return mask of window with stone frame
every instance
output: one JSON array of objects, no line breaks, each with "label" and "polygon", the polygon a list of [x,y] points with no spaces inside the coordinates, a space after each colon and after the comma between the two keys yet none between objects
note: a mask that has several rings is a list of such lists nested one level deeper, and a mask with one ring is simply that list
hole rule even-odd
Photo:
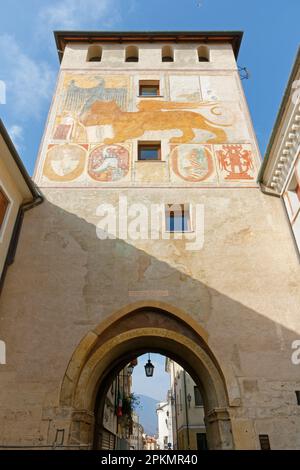
[{"label": "window with stone frame", "polygon": [[142,141],[144,142],[138,142],[138,160],[141,161],[157,161],[161,160],[161,142],[157,142],[149,141],[151,142],[146,142]]},{"label": "window with stone frame", "polygon": [[159,96],[160,92],[159,87],[159,80],[140,80],[139,83],[139,96],[148,97],[150,97]]}]

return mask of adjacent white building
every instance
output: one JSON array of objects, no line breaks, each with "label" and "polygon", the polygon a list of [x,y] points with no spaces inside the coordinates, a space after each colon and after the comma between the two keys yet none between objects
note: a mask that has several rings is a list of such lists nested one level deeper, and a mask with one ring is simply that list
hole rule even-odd
[{"label": "adjacent white building", "polygon": [[156,410],[158,422],[158,437],[157,442],[160,450],[173,449],[173,445],[172,422],[172,415],[171,402],[168,395],[168,400],[163,402],[159,403]]},{"label": "adjacent white building", "polygon": [[296,58],[283,98],[273,130],[264,160],[260,171],[259,180],[263,191],[278,197],[282,198],[287,216],[298,254],[300,257],[300,47],[299,49]]}]

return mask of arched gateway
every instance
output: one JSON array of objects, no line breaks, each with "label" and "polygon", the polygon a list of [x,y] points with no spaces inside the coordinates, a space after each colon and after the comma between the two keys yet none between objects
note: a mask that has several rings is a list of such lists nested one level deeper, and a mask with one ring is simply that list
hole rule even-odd
[{"label": "arched gateway", "polygon": [[70,417],[68,445],[82,445],[91,448],[101,448],[101,428],[95,419],[95,410],[97,406],[97,414],[103,412],[104,401],[111,379],[133,358],[148,351],[158,352],[166,355],[182,365],[192,377],[199,387],[203,396],[208,443],[210,449],[230,449],[234,447],[228,403],[228,396],[224,377],[217,361],[207,344],[207,334],[191,317],[176,308],[156,303],[140,303],[123,309],[112,316],[86,335],[75,350],[67,369],[62,384],[60,396],[61,415],[65,411]]}]

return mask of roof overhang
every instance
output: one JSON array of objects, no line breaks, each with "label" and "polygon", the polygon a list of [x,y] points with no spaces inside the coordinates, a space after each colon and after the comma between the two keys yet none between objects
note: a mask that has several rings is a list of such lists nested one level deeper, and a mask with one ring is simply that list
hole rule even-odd
[{"label": "roof overhang", "polygon": [[24,197],[24,200],[29,201],[35,200],[41,197],[39,192],[28,174],[20,157],[1,119],[0,120],[0,144],[4,144],[3,150],[1,153],[1,159],[5,164],[9,171],[13,176],[14,180],[19,188]]},{"label": "roof overhang", "polygon": [[[266,180],[270,180],[272,175],[277,168],[277,161],[281,156],[276,154],[276,149],[278,146],[278,142],[287,139],[287,131],[284,133],[284,127],[286,124],[288,112],[291,110],[291,106],[296,107],[292,104],[293,86],[295,80],[299,79],[300,67],[300,48],[299,46],[297,53],[283,97],[275,122],[267,148],[260,170],[258,176],[258,182],[265,184]],[[299,113],[296,108],[294,112]]]},{"label": "roof overhang", "polygon": [[104,31],[55,31],[54,34],[60,62],[65,48],[68,43],[93,43],[97,42],[106,43],[151,42],[182,42],[221,43],[231,43],[235,56],[237,59],[243,35],[243,31],[149,31],[145,32],[137,31],[120,32]]}]

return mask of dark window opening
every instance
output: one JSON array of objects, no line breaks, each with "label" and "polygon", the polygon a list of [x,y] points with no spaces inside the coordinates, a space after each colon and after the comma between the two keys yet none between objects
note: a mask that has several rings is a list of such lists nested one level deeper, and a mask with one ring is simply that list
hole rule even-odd
[{"label": "dark window opening", "polygon": [[149,160],[160,160],[161,158],[161,146],[160,142],[155,142],[157,143],[139,143],[138,146],[138,160],[146,161]]},{"label": "dark window opening", "polygon": [[207,440],[206,437],[206,433],[198,433],[196,434],[197,444],[197,450],[208,450]]},{"label": "dark window opening", "polygon": [[295,391],[297,400],[297,404],[300,405],[300,391]]},{"label": "dark window opening", "polygon": [[210,60],[210,55],[209,50],[207,46],[199,46],[197,50],[198,57],[198,61],[201,62],[209,62]]},{"label": "dark window opening", "polygon": [[93,56],[95,57],[91,57],[89,60],[89,62],[99,62],[101,61],[101,57],[97,56]]},{"label": "dark window opening", "polygon": [[87,57],[87,61],[90,62],[100,62],[102,59],[102,50],[101,46],[93,45],[89,47]]},{"label": "dark window opening", "polygon": [[142,96],[158,96],[159,94],[159,82],[157,81],[140,81],[139,86],[139,95]]},{"label": "dark window opening", "polygon": [[125,52],[125,61],[128,62],[138,62],[138,48],[135,46],[127,46]]},{"label": "dark window opening", "polygon": [[170,46],[167,45],[162,48],[162,62],[172,62],[174,61],[174,57],[173,50],[171,46]]}]

